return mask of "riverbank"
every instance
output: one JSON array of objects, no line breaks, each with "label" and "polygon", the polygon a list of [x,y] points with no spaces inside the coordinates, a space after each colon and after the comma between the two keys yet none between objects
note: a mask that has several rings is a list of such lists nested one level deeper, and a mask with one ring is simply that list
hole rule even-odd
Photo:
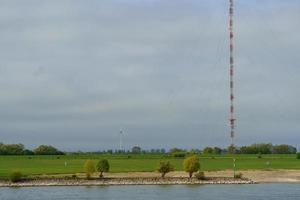
[{"label": "riverbank", "polygon": [[[300,183],[300,170],[284,170],[286,169],[278,170],[273,169],[271,170],[239,170],[238,172],[243,174],[243,177],[258,183]],[[159,174],[155,172],[127,172],[125,173],[111,173],[105,174],[109,177],[114,178],[128,178],[132,177],[136,178],[140,177],[145,178],[149,178],[154,177],[159,178]],[[205,171],[205,176],[209,178],[230,178],[234,175],[232,170],[223,170],[221,171]],[[167,174],[167,177],[180,178],[186,178],[188,173],[180,171],[176,171]],[[80,176],[80,174],[77,175]]]},{"label": "riverbank", "polygon": [[76,178],[72,179],[63,179],[59,178],[55,179],[41,179],[25,180],[20,182],[14,183],[7,181],[0,181],[0,187],[23,187],[46,186],[98,186],[121,185],[191,185],[212,184],[254,184],[254,182],[250,180],[246,179],[220,178],[222,177],[210,178],[206,180],[199,180],[195,178],[190,179],[185,177],[180,177],[182,178],[176,177],[169,177],[164,179],[155,177],[150,178],[144,177],[145,178],[140,177],[138,178],[113,178],[93,179],[89,180]]},{"label": "riverbank", "polygon": [[12,183],[9,181],[0,180],[0,187],[18,187],[41,186],[95,186],[118,185],[186,185],[209,184],[242,184],[265,183],[300,183],[300,170],[250,170],[238,171],[243,174],[244,179],[232,179],[232,170],[227,170],[223,171],[213,171],[205,172],[206,180],[198,180],[195,178],[189,179],[186,172],[170,172],[165,179],[160,178],[159,173],[153,172],[139,172],[117,173],[106,173],[104,179],[100,179],[94,176],[92,180],[87,180],[84,178],[84,174],[76,173],[76,178],[72,178],[70,174],[58,175],[43,175],[16,183]]},{"label": "riverbank", "polygon": [[[258,183],[300,183],[300,170],[273,169],[269,169],[271,170],[239,170],[238,172],[243,174],[243,177]],[[154,172],[132,172],[127,173],[109,173],[108,176],[117,178],[120,177],[159,177],[159,174]],[[224,170],[220,171],[205,171],[205,176],[209,178],[229,178],[233,176],[233,171],[231,170]],[[187,176],[187,172],[176,171],[172,172],[167,175],[168,177],[172,177],[183,178]]]}]

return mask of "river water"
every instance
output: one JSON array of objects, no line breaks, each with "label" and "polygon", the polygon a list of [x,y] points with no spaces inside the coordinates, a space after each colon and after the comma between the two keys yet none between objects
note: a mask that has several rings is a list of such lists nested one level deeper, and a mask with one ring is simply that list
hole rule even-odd
[{"label": "river water", "polygon": [[257,184],[255,185],[213,185],[173,186],[120,186],[90,187],[80,187],[76,186],[72,187],[38,187],[16,188],[0,188],[0,200],[79,200],[226,200],[295,200],[300,200],[300,184]]}]

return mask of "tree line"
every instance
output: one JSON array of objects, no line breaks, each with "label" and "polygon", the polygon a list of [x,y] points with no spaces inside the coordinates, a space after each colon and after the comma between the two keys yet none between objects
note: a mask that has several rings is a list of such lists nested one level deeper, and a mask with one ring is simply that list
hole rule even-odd
[{"label": "tree line", "polygon": [[[108,150],[92,152],[69,152],[69,154],[83,154],[87,153],[92,154],[162,154],[171,156],[179,158],[184,157],[188,154],[205,154],[203,155],[212,154],[217,154],[215,155],[224,154],[233,154],[231,153],[240,154],[293,154],[297,153],[296,147],[290,145],[284,144],[274,145],[271,143],[259,143],[257,144],[253,144],[246,146],[242,146],[238,147],[236,146],[230,146],[226,148],[216,147],[206,147],[203,149],[193,149],[189,150],[177,148],[173,148],[168,151],[164,149],[159,149],[143,150],[141,147],[137,146],[132,147],[131,149],[126,151],[122,150]],[[49,145],[41,145],[36,148],[32,150],[26,149],[23,144],[6,144],[0,143],[0,155],[63,155],[67,153],[61,151],[54,147]]]},{"label": "tree line", "polygon": [[46,145],[41,145],[36,148],[32,150],[26,149],[24,145],[22,144],[6,144],[0,143],[0,155],[64,155],[65,153],[59,150],[52,146]]},{"label": "tree line", "polygon": [[291,145],[284,144],[274,145],[270,143],[260,143],[258,144],[254,144],[247,146],[243,146],[235,148],[236,147],[232,147],[228,148],[232,150],[229,151],[233,151],[238,154],[293,154],[297,153],[297,148]]},{"label": "tree line", "polygon": [[[190,150],[178,148],[172,148],[168,150],[163,148],[157,149],[149,149],[151,150],[143,149],[138,146],[134,146],[129,150],[106,150],[94,152],[87,152],[93,154],[161,154],[168,155],[179,158],[184,157],[188,154],[213,154],[217,155],[224,154],[233,154],[231,153],[240,154],[293,154],[297,153],[297,148],[291,145],[283,144],[274,145],[271,143],[256,143],[258,144],[253,144],[246,146],[228,146],[227,148],[217,147],[206,147],[202,149],[190,149]],[[71,154],[81,154],[85,152],[74,152]]]},{"label": "tree line", "polygon": [[185,157],[186,153],[193,154],[205,154],[203,155],[213,154],[217,155],[224,154],[233,154],[231,153],[240,154],[296,154],[297,152],[297,148],[291,145],[284,144],[274,145],[271,143],[260,143],[256,144],[252,144],[247,146],[228,146],[227,148],[213,147],[205,147],[205,148],[201,150],[197,149],[193,149],[189,151],[181,149],[176,148],[170,149],[169,153],[173,155],[175,157]]}]

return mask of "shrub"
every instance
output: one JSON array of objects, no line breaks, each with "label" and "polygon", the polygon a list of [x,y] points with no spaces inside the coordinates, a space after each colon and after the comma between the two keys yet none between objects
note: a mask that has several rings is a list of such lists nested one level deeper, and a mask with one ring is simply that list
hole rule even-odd
[{"label": "shrub", "polygon": [[300,159],[300,152],[296,154],[296,158],[299,159]]},{"label": "shrub", "polygon": [[261,159],[262,158],[262,154],[260,152],[257,156],[258,159]]},{"label": "shrub", "polygon": [[13,183],[18,182],[22,180],[22,173],[18,171],[14,171],[16,172],[12,172],[10,175],[10,178],[11,182],[15,182]]},{"label": "shrub", "polygon": [[241,173],[236,173],[234,176],[235,179],[241,179],[243,176],[243,174]]},{"label": "shrub", "polygon": [[72,176],[64,176],[63,178],[66,180],[68,180],[72,179]]},{"label": "shrub", "polygon": [[100,171],[100,173],[99,177],[102,178],[103,176],[103,172],[108,172],[110,168],[110,166],[108,160],[104,159],[103,159],[99,161],[96,166],[96,169],[99,173]]},{"label": "shrub", "polygon": [[199,172],[195,174],[195,177],[199,180],[206,180],[206,178],[204,172],[200,171]]},{"label": "shrub", "polygon": [[164,178],[166,174],[174,170],[174,168],[169,161],[165,162],[167,161],[162,161],[159,163],[158,172],[162,173],[161,174],[161,177]]},{"label": "shrub", "polygon": [[85,169],[87,179],[90,179],[92,174],[95,172],[95,167],[92,161],[91,160],[87,160],[84,164],[84,171]]},{"label": "shrub", "polygon": [[190,157],[189,157],[185,159],[183,164],[184,168],[185,171],[189,173],[189,177],[192,178],[193,173],[198,171],[200,168],[200,164],[199,157],[197,156],[192,156]]},{"label": "shrub", "polygon": [[183,158],[187,155],[186,154],[185,152],[176,152],[172,154],[173,157],[178,158]]},{"label": "shrub", "polygon": [[131,151],[131,153],[136,154],[141,154],[142,150],[141,147],[137,146],[134,146]]}]

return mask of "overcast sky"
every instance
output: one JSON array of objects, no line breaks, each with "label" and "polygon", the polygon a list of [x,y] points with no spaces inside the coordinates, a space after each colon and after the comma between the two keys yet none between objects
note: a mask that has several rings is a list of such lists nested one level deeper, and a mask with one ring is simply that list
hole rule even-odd
[{"label": "overcast sky", "polygon": [[[0,142],[9,143],[22,143],[31,148],[39,144],[51,144],[63,150],[83,150],[118,149],[118,130],[124,129],[124,145],[127,149],[136,144],[144,148],[201,148],[207,146],[227,146],[229,142],[228,109],[229,105],[228,62],[228,6],[226,0],[42,0],[1,0],[0,13]],[[300,0],[235,0],[236,94],[237,127],[236,144],[241,145],[259,142],[286,143],[299,147],[300,133],[300,57]]]}]

